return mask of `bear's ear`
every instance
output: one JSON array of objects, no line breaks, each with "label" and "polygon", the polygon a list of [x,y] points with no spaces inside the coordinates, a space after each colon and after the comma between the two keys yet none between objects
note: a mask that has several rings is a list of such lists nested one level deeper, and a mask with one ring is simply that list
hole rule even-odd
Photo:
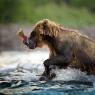
[{"label": "bear's ear", "polygon": [[43,23],[44,26],[48,24],[49,20],[47,19],[45,19],[44,18]]},{"label": "bear's ear", "polygon": [[45,35],[49,35],[50,37],[50,33],[49,24],[49,20],[48,19],[44,19],[42,22],[42,27],[43,25],[42,31],[41,29],[40,34]]},{"label": "bear's ear", "polygon": [[57,29],[57,25],[53,22],[49,21],[51,20],[45,19],[44,19],[41,24],[42,27],[40,31],[40,34],[45,35],[47,35],[51,37],[55,36],[56,32],[57,32],[56,27]]}]

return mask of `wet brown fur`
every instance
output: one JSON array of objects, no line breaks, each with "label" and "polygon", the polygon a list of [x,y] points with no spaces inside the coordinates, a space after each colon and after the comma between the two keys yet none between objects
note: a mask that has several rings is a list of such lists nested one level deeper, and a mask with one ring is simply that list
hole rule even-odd
[{"label": "wet brown fur", "polygon": [[[58,45],[59,46],[58,49],[60,48],[61,49],[64,44],[65,41],[67,41],[72,48],[70,52],[72,52],[72,58],[71,62],[68,66],[72,67],[77,68],[83,71],[87,71],[88,74],[95,74],[95,41],[92,39],[82,34],[77,30],[69,29],[59,25],[60,24],[57,24],[47,19],[45,19],[38,22],[38,23],[34,25],[33,30],[34,31],[37,33],[38,40],[37,45],[38,47],[42,47],[43,45],[47,45],[50,50],[50,58],[54,58],[53,57],[58,55],[57,51],[58,50],[54,48]],[[44,40],[42,39],[46,36],[50,36],[48,37],[55,38],[57,41],[58,39],[58,42],[62,43],[62,45],[60,44],[56,44],[55,46],[55,42],[52,46],[51,42],[53,41],[50,42],[46,40]],[[68,45],[67,47],[69,47]]]}]

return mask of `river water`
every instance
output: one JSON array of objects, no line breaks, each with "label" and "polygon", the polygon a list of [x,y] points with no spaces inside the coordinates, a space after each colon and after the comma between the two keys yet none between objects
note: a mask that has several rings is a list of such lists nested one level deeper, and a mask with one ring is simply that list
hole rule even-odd
[{"label": "river water", "polygon": [[95,95],[95,76],[91,75],[88,75],[84,72],[82,72],[79,70],[69,68],[65,69],[56,69],[51,71],[55,73],[56,73],[56,78],[55,78],[51,81],[40,81],[38,80],[40,76],[44,70],[44,68],[43,64],[44,60],[48,58],[48,51],[45,51],[38,50],[34,51],[29,51],[25,52],[17,51],[11,51],[1,52],[0,55],[0,95]]}]

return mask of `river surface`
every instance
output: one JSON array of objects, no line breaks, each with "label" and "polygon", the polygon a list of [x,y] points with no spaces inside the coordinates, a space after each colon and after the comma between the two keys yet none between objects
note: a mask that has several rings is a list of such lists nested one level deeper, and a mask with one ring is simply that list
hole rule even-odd
[{"label": "river surface", "polygon": [[0,55],[0,95],[95,95],[95,76],[91,75],[88,75],[84,72],[82,72],[79,70],[69,68],[65,69],[56,69],[51,71],[55,73],[56,73],[56,77],[51,81],[40,81],[38,80],[40,76],[44,70],[44,68],[43,64],[44,60],[48,58],[48,51],[45,51],[37,50],[35,51],[29,51],[25,52],[15,51],[11,51],[1,52]]}]

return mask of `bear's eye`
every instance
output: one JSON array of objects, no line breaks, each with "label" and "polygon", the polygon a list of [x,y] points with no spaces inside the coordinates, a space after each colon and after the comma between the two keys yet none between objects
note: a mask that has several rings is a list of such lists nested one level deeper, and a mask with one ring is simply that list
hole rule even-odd
[{"label": "bear's eye", "polygon": [[36,32],[34,31],[33,30],[30,36],[31,37],[35,37],[36,36]]}]

